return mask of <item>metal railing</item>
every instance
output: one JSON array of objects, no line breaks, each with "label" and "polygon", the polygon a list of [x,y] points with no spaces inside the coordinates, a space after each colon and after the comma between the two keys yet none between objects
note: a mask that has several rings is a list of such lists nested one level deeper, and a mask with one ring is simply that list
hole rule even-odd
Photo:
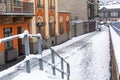
[{"label": "metal railing", "polygon": [[[42,39],[40,34],[29,34],[28,31],[24,31],[24,33],[8,37],[0,39],[0,42],[4,42],[12,40],[18,38],[23,38],[24,42],[25,51],[26,59],[25,61],[26,65],[26,72],[29,73],[31,72],[30,61],[28,57],[30,56],[29,40],[29,38],[37,38],[38,50],[39,57],[35,57],[39,60],[39,66],[40,70],[44,70],[44,66],[43,62],[44,62],[51,66],[52,68],[52,74],[55,75],[56,75],[56,70],[61,73],[61,78],[64,79],[65,74],[67,76],[67,80],[69,80],[70,72],[70,66],[68,62],[67,62],[53,50],[46,41]],[[44,58],[42,54],[42,44],[43,44],[49,48],[51,52],[51,62],[49,62],[43,59]],[[56,55],[60,60],[60,63],[59,61],[56,65],[55,63],[56,59],[55,58]],[[56,67],[59,66],[57,64],[60,64],[60,68]],[[66,71],[64,68],[65,64],[66,66]]]},{"label": "metal railing", "polygon": [[14,15],[18,13],[32,13],[33,15],[34,11],[34,8],[33,10],[34,4],[33,2],[25,2],[21,1],[13,2],[13,0],[5,0],[4,2],[0,2],[0,15],[9,15],[7,14],[12,15],[8,13],[14,13]]}]

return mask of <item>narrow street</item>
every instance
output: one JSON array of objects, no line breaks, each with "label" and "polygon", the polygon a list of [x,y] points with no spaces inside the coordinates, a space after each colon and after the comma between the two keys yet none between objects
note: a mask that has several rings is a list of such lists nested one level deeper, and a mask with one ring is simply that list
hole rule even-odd
[{"label": "narrow street", "polygon": [[[109,73],[109,69],[106,68],[106,66],[108,67],[105,60],[101,60],[102,58],[105,59],[109,59],[107,60],[109,63],[110,58],[110,54],[105,54],[104,50],[101,51],[100,47],[99,46],[96,48],[92,48],[95,46],[93,45],[97,45],[96,43],[91,41],[92,38],[99,35],[100,34],[104,33],[104,31],[100,31],[102,32],[93,32],[93,33],[88,35],[76,42],[72,43],[72,44],[65,47],[56,51],[59,53],[66,53],[61,55],[65,58],[66,58],[66,60],[70,63],[71,69],[71,80],[104,80],[102,79],[107,80],[109,80],[109,76],[106,74]],[[99,36],[98,39],[99,45],[104,46],[104,44],[99,40],[100,38]],[[100,73],[96,71],[99,71],[99,69],[102,70],[100,69],[104,70],[103,72],[101,70],[101,73],[103,73],[104,74],[99,74]],[[95,52],[95,50],[93,49],[99,49],[99,50],[98,51],[100,52]],[[109,46],[107,49],[107,53],[109,53]],[[105,64],[101,66],[100,67],[101,63],[104,63],[105,61]],[[107,37],[108,37],[108,33],[107,32]],[[108,72],[105,71],[106,70],[108,70]],[[110,40],[109,39],[109,38],[106,39]],[[106,44],[109,45],[109,44],[110,43]],[[96,57],[99,56],[101,57]],[[100,63],[97,62],[99,61]]]},{"label": "narrow street", "polygon": [[[100,39],[103,39],[105,36],[108,40],[108,30],[104,29],[106,30],[98,31],[97,31],[90,33],[86,34],[81,37],[76,37],[60,45],[58,45],[54,47],[52,47],[54,50],[68,62],[69,62],[71,71],[70,74],[70,80],[109,80],[109,75],[107,75],[109,72],[108,64],[106,64],[106,61],[109,63],[109,54],[105,54],[107,50],[107,53],[109,53],[109,47],[106,48],[108,49],[104,52],[105,51],[98,48],[101,48],[99,47],[104,45],[103,41]],[[0,79],[1,80],[11,80],[16,76],[20,74],[21,72],[25,71],[25,66],[21,65],[18,65],[15,71],[1,78]],[[34,59],[32,60],[31,61],[31,68],[35,69],[34,68],[38,65],[38,62]],[[44,71],[48,73],[50,73],[50,67],[45,64],[44,65]],[[51,56],[47,55],[44,59],[48,61],[51,61]],[[96,44],[96,40],[95,42],[93,42],[95,37],[97,37],[99,42],[99,43]],[[100,52],[96,52],[94,49],[99,49]],[[104,74],[100,74],[99,70],[103,70],[104,71],[100,71]],[[56,63],[60,63],[59,62],[56,57]],[[96,48],[95,47],[95,45],[101,45]],[[45,54],[46,50],[45,51],[45,52],[43,50],[43,55]],[[59,47],[62,45],[64,45],[63,47]],[[103,34],[107,34],[105,35],[103,37]],[[102,60],[101,60],[102,58],[106,60]],[[105,63],[104,66],[102,63]],[[77,41],[74,41],[72,40],[76,40]],[[105,59],[107,58],[108,60]],[[72,43],[70,42],[72,41]],[[98,63],[99,61],[100,63]],[[65,45],[66,44],[68,45]],[[100,57],[97,57],[98,56]],[[103,66],[100,66],[101,65]]]}]

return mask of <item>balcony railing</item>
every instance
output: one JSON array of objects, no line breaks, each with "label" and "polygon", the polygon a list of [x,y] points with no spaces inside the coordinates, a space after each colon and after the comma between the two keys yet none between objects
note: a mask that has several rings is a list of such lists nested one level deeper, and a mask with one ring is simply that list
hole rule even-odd
[{"label": "balcony railing", "polygon": [[33,6],[34,8],[34,6],[32,2],[24,2],[20,1],[14,2],[11,0],[7,0],[3,2],[0,2],[0,15],[33,15],[34,13]]}]

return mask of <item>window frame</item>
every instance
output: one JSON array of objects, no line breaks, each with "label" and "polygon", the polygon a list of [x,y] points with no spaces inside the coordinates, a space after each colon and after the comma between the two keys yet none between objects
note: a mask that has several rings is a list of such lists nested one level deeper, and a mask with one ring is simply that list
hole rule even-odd
[{"label": "window frame", "polygon": [[69,16],[66,16],[66,32],[69,32],[70,30],[70,25]]},{"label": "window frame", "polygon": [[50,22],[49,25],[50,30],[49,28],[50,33],[50,35],[52,38],[55,34],[54,26],[54,22]]},{"label": "window frame", "polygon": [[43,0],[36,0],[36,7],[39,8],[44,8],[43,4],[44,4]]},{"label": "window frame", "polygon": [[[37,32],[41,34],[42,37],[44,37],[44,30],[43,17],[42,16],[38,16],[37,19]],[[39,27],[38,24],[41,23],[41,25]]]},{"label": "window frame", "polygon": [[54,0],[49,0],[49,5],[50,9],[55,9],[55,4]]},{"label": "window frame", "polygon": [[14,4],[11,4],[15,7],[22,7],[23,3],[22,1],[15,0],[11,0],[14,1],[12,3]]},{"label": "window frame", "polygon": [[[8,37],[12,36],[12,28],[5,28],[4,31],[4,37]],[[9,41],[4,42],[5,46],[5,49],[9,49],[13,48],[13,40],[9,40]]]},{"label": "window frame", "polygon": [[118,12],[111,12],[111,17],[118,17]]}]

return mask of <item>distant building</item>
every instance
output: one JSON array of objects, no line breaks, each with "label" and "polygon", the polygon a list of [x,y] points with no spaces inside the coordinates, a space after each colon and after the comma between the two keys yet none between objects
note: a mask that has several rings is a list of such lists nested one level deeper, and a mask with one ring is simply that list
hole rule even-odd
[{"label": "distant building", "polygon": [[89,27],[89,31],[94,31],[95,29],[96,24],[95,26],[95,24],[96,20],[95,22],[97,15],[98,17],[98,0],[88,0],[88,17]]},{"label": "distant building", "polygon": [[94,31],[95,29],[95,18],[98,14],[98,0],[58,0],[59,7],[58,10],[61,11],[65,11],[63,12],[67,11],[71,13],[71,25],[70,34],[71,34],[70,36],[71,38],[75,36],[78,36],[85,33],[90,31]]},{"label": "distant building", "polygon": [[100,6],[99,10],[100,18],[102,21],[120,21],[120,3],[115,3],[114,1],[114,3],[103,6]]}]

